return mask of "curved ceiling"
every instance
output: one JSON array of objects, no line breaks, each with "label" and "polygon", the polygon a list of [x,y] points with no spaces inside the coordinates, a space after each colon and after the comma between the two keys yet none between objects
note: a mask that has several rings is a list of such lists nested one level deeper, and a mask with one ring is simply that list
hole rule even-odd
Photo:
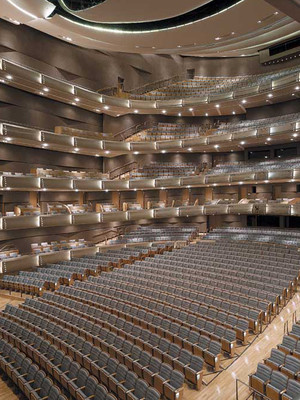
[{"label": "curved ceiling", "polygon": [[[80,0],[93,6],[76,12],[67,7],[62,11],[62,5],[73,0],[0,0],[0,17],[15,23],[22,23],[58,38],[71,42],[76,45],[92,49],[133,53],[177,54],[210,57],[230,57],[254,55],[261,49],[280,41],[299,35],[300,31],[300,24],[292,18],[263,0],[186,0],[182,2],[171,0],[154,0],[150,1],[132,0],[107,0],[99,4],[99,0]],[[288,2],[293,0],[284,0]]]},{"label": "curved ceiling", "polygon": [[137,2],[134,0],[107,0],[98,7],[94,7],[79,11],[73,14],[88,21],[105,22],[141,22],[165,19],[186,13],[210,2],[210,0],[186,0],[182,2],[171,0],[164,0],[163,8],[161,0],[141,1]]}]

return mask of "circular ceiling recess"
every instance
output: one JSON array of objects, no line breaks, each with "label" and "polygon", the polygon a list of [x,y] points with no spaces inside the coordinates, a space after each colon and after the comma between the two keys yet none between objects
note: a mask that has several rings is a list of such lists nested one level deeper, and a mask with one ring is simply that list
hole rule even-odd
[{"label": "circular ceiling recess", "polygon": [[98,5],[105,2],[107,0],[65,0],[65,3],[68,8],[73,11],[79,11],[88,9]]},{"label": "circular ceiling recess", "polygon": [[97,30],[109,32],[138,33],[143,33],[154,32],[177,28],[203,20],[225,11],[239,3],[243,2],[245,0],[211,0],[202,5],[191,10],[172,17],[157,20],[136,22],[109,22],[91,21],[80,16],[75,12],[89,8],[94,7],[104,2],[106,0],[48,0],[56,6],[56,7],[51,16],[58,15],[74,23]]}]

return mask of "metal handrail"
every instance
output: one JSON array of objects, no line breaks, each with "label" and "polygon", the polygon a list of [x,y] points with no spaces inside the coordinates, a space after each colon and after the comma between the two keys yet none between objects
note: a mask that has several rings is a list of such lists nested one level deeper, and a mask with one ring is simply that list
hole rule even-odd
[{"label": "metal handrail", "polygon": [[157,122],[149,121],[144,121],[146,122],[136,124],[122,130],[113,135],[113,139],[115,140],[118,139],[122,141],[127,139],[137,133],[146,129],[149,129],[154,126],[157,125]]},{"label": "metal handrail", "polygon": [[259,396],[259,399],[262,400],[271,400],[270,398],[263,394],[259,392],[246,383],[241,380],[237,378],[236,381],[236,400],[241,400],[239,396],[239,384],[246,386],[249,390],[250,392],[249,396],[244,399],[245,400],[251,399],[250,398],[251,396],[253,400],[257,398],[254,396]]},{"label": "metal handrail", "polygon": [[134,95],[141,95],[150,91],[153,90],[166,86],[171,83],[174,83],[180,80],[187,78],[187,74],[185,73],[183,74],[178,74],[171,77],[155,81],[130,90],[125,92]]},{"label": "metal handrail", "polygon": [[138,168],[138,163],[135,161],[131,161],[119,167],[117,167],[109,172],[109,177],[110,179],[114,179],[120,176],[133,170]]}]

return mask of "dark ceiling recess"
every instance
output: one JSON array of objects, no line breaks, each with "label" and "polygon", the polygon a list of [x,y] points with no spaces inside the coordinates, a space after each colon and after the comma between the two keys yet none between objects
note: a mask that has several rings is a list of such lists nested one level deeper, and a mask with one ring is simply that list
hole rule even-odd
[{"label": "dark ceiling recess", "polygon": [[241,2],[243,0],[211,0],[207,3],[192,10],[174,17],[159,20],[143,22],[109,23],[91,21],[83,18],[77,14],[75,15],[72,9],[68,6],[68,3],[77,3],[77,7],[79,7],[79,3],[89,3],[91,8],[91,3],[101,3],[104,1],[64,0],[47,0],[57,6],[51,15],[52,16],[58,14],[69,20],[84,26],[111,31],[118,31],[132,33],[136,33],[156,31],[170,29],[193,23],[212,16],[224,11],[233,6]]},{"label": "dark ceiling recess", "polygon": [[73,11],[78,11],[87,9],[93,7],[102,3],[106,1],[107,0],[65,0],[65,3],[67,7]]}]

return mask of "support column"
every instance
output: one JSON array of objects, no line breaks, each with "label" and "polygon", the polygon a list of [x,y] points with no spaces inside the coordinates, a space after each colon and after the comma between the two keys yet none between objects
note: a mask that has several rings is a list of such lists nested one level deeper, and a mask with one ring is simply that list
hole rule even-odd
[{"label": "support column", "polygon": [[167,205],[168,199],[168,191],[166,190],[162,190],[162,188],[159,192],[159,201],[161,201],[165,202],[166,206]]},{"label": "support column", "polygon": [[112,192],[112,202],[116,207],[119,211],[120,209],[120,192],[116,191]]},{"label": "support column", "polygon": [[38,203],[38,192],[29,192],[29,201],[30,205],[34,206],[32,207],[37,207]]},{"label": "support column", "polygon": [[85,202],[85,192],[79,192],[78,201],[79,205],[83,205]]},{"label": "support column", "polygon": [[239,199],[237,200],[240,200],[244,198],[247,198],[248,196],[248,186],[246,185],[243,185],[239,186],[239,189],[238,193]]},{"label": "support column", "polygon": [[145,206],[144,190],[143,192],[143,190],[139,190],[137,191],[136,202],[140,204],[143,209]]},{"label": "support column", "polygon": [[210,201],[214,200],[213,199],[213,188],[211,187],[206,187],[205,190],[205,202]]},{"label": "support column", "polygon": [[183,203],[186,202],[189,204],[190,202],[190,196],[191,192],[190,189],[185,188],[185,189],[182,190],[182,201]]}]

